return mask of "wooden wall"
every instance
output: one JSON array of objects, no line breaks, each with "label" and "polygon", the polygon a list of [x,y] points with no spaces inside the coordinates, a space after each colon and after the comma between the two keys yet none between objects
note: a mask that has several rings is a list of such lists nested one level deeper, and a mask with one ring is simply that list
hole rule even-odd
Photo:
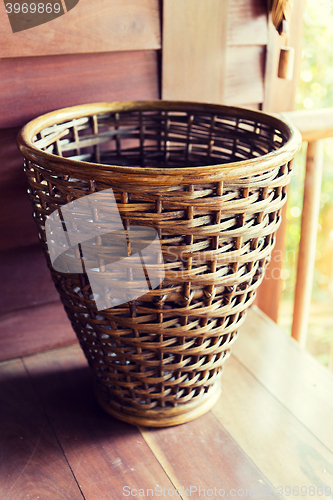
[{"label": "wooden wall", "polygon": [[31,214],[32,210],[26,192],[27,186],[23,170],[23,159],[16,146],[16,137],[19,130],[26,122],[43,113],[66,106],[100,101],[156,99],[160,98],[160,78],[159,73],[161,42],[160,11],[159,0],[93,0],[80,0],[79,5],[63,16],[51,22],[29,30],[13,34],[2,3],[0,3],[0,173],[0,273],[2,285],[0,308],[0,360],[76,341],[74,334],[61,305],[39,246],[36,229]]},{"label": "wooden wall", "polygon": [[[80,0],[79,4],[67,14],[44,25],[13,34],[3,6],[0,1],[0,169],[0,273],[3,285],[0,304],[0,360],[76,341],[74,335],[60,304],[41,253],[26,191],[26,183],[22,168],[23,161],[17,149],[15,139],[20,128],[29,120],[43,113],[66,106],[100,101],[154,99],[179,99],[223,103],[271,110],[276,82],[276,40],[267,23],[266,0],[121,0]],[[263,306],[271,303],[264,294]],[[284,84],[284,96],[291,95],[286,92]]]}]

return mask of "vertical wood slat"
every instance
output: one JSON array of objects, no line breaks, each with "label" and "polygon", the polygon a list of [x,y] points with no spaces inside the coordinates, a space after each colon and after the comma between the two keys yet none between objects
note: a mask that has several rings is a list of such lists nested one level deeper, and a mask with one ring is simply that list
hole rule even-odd
[{"label": "vertical wood slat", "polygon": [[307,329],[309,317],[316,251],[317,230],[320,205],[321,184],[323,164],[323,140],[309,142],[307,150],[306,169],[301,228],[301,236],[299,248],[297,274],[294,304],[294,309],[292,331],[292,335],[304,348],[306,343]]},{"label": "vertical wood slat", "polygon": [[163,6],[162,99],[167,99],[223,103],[226,60],[228,9],[228,1],[214,0],[165,0]]}]

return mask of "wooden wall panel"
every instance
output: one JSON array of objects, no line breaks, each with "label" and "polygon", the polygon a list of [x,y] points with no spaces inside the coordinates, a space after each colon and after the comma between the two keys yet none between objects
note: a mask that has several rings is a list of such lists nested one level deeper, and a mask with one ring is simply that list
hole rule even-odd
[{"label": "wooden wall panel", "polygon": [[54,348],[73,344],[77,342],[76,336],[69,320],[59,299],[57,302],[21,309],[0,315],[0,361],[14,358],[35,353]]},{"label": "wooden wall panel", "polygon": [[[7,250],[21,246],[25,247],[34,244],[38,241],[38,235],[36,226],[32,218],[32,208],[27,193],[27,187],[20,187],[6,191],[2,189],[0,191],[0,236],[1,240],[0,245],[1,250]],[[20,170],[23,170],[23,162],[20,160]],[[12,173],[21,176],[17,171]]]},{"label": "wooden wall panel", "polygon": [[255,103],[262,103],[264,98],[264,77],[265,55],[265,46],[233,46],[228,48],[227,53],[226,77],[224,102],[230,105],[243,105],[250,102]]},{"label": "wooden wall panel", "polygon": [[[89,102],[128,99],[151,99],[158,98],[158,85],[157,56],[155,51],[115,53],[79,56],[55,56],[51,58],[11,59],[0,61],[0,68],[2,68],[2,94],[0,100],[0,123],[2,127],[17,125],[22,126],[29,120],[43,113],[65,106]],[[0,172],[1,176],[0,191],[0,250],[7,250],[13,248],[31,245],[37,243],[37,232],[31,216],[32,209],[26,193],[27,185],[23,171],[23,158],[16,147],[16,138],[19,128],[0,129]],[[21,85],[20,80],[26,74],[26,85]],[[86,71],[82,71],[82,67],[87,67]],[[95,73],[95,79],[90,77]]]},{"label": "wooden wall panel", "polygon": [[159,0],[80,0],[73,10],[45,24],[13,34],[6,12],[4,3],[0,1],[0,58],[68,54],[131,50],[157,49],[161,46]]},{"label": "wooden wall panel", "polygon": [[11,250],[6,252],[0,252],[0,274],[2,282],[2,290],[3,294],[0,304],[0,315],[7,312],[38,305],[50,303],[59,300],[59,296],[52,281],[41,246],[36,237],[36,244]]},{"label": "wooden wall panel", "polygon": [[23,158],[16,145],[16,139],[19,128],[0,129],[0,174],[1,178],[0,189],[0,251],[4,252],[19,247],[25,247],[38,242],[37,229],[32,218],[32,208],[26,192],[28,185],[23,170]]},{"label": "wooden wall panel", "polygon": [[227,41],[228,45],[266,45],[268,41],[267,10],[267,0],[229,0],[228,25],[228,36]]},{"label": "wooden wall panel", "polygon": [[4,59],[0,61],[1,83],[0,106],[0,128],[21,126],[31,119],[46,112],[67,106],[102,101],[153,99],[159,96],[158,60],[156,51],[133,51],[123,52],[45,57]]},{"label": "wooden wall panel", "polygon": [[228,1],[214,0],[165,0],[163,11],[163,40],[162,63],[162,99],[214,102],[222,102],[224,93],[225,69],[225,60],[227,37]]},{"label": "wooden wall panel", "polygon": [[[23,352],[31,352],[73,342],[75,338],[68,320],[63,316],[62,331],[52,327],[52,318],[60,312],[51,305],[52,301],[59,301],[39,247],[37,231],[31,215],[32,209],[26,191],[28,186],[23,171],[23,158],[16,147],[16,137],[20,126],[42,113],[65,106],[96,101],[136,99],[157,99],[159,94],[158,57],[156,51],[134,51],[103,54],[6,59],[0,61],[0,69],[2,73],[0,105],[0,126],[5,128],[0,129],[0,267],[0,274],[3,281],[0,317],[0,347],[9,357],[14,355],[17,341],[23,345]],[[37,313],[41,307],[41,316]]]},{"label": "wooden wall panel", "polygon": [[234,0],[224,1],[188,0],[180,2],[176,0],[164,0],[162,76],[162,97],[166,99],[174,99],[209,102],[234,105],[245,105],[250,102],[256,108],[264,101],[264,81],[265,47],[268,38],[267,9],[265,0]]}]

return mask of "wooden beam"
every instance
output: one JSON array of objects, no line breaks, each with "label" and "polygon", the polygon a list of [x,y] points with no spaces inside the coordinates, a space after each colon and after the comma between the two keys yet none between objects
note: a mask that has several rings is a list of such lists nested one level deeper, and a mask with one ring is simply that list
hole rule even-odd
[{"label": "wooden beam", "polygon": [[286,121],[289,121],[298,128],[304,141],[311,142],[326,138],[333,137],[333,107],[330,108],[306,110],[293,111],[279,114],[280,118]]},{"label": "wooden beam", "polygon": [[294,309],[292,331],[292,336],[305,348],[310,308],[316,250],[317,233],[320,204],[321,185],[323,164],[323,139],[308,143],[306,166],[306,171],[302,214],[301,231],[301,236],[299,248],[297,275],[294,303]]},{"label": "wooden beam", "polygon": [[163,9],[162,97],[164,99],[168,99],[192,101],[200,101],[214,103],[223,103],[226,59],[228,8],[228,1],[213,0],[164,0]]}]

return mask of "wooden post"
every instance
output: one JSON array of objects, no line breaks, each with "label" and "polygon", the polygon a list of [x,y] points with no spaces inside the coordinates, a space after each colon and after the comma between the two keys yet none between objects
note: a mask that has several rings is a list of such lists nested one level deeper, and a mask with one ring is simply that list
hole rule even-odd
[{"label": "wooden post", "polygon": [[323,140],[316,140],[318,141],[309,142],[307,151],[306,168],[301,228],[301,236],[299,248],[298,263],[294,305],[294,310],[292,330],[292,335],[304,348],[306,343],[307,329],[310,311],[311,297],[316,251],[317,230],[320,205],[321,184],[323,164]]}]

